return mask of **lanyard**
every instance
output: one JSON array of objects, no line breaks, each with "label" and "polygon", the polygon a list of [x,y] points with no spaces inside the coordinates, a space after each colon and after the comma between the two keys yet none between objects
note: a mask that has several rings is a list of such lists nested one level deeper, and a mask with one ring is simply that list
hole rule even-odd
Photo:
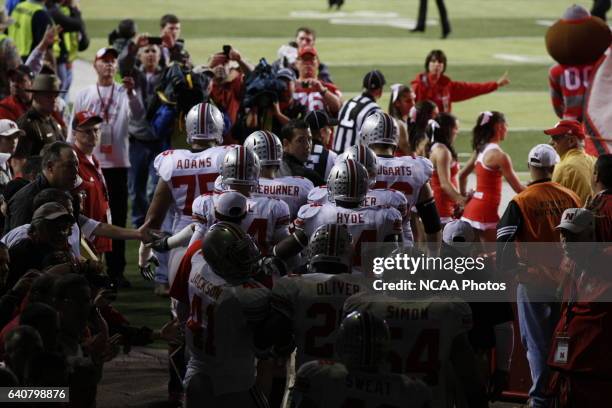
[{"label": "lanyard", "polygon": [[112,105],[114,93],[115,85],[113,82],[110,97],[107,104],[104,101],[104,100],[101,95],[100,88],[98,84],[96,84],[96,87],[100,102],[104,120],[105,120],[107,124],[109,121],[109,114],[110,106]]}]

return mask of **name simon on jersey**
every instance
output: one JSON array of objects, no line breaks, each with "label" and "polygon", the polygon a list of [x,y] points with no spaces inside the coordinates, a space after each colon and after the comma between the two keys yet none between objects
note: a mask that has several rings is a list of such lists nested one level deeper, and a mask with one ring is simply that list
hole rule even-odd
[{"label": "name simon on jersey", "polygon": [[183,159],[177,160],[176,165],[176,169],[192,169],[208,167],[212,167],[212,159],[209,157],[205,158],[199,159]]},{"label": "name simon on jersey", "polygon": [[190,283],[194,285],[200,291],[210,297],[216,300],[219,298],[223,291],[222,287],[217,286],[210,282],[205,279],[198,273],[193,275],[190,280]]},{"label": "name simon on jersey", "polygon": [[298,186],[282,185],[261,185],[261,183],[258,187],[258,194],[273,195],[296,196],[298,196],[300,191]]},{"label": "name simon on jersey", "polygon": [[412,176],[412,170],[410,166],[397,166],[393,167],[379,166],[377,174],[387,176]]},{"label": "name simon on jersey", "polygon": [[337,295],[339,294],[349,296],[359,292],[361,286],[354,284],[340,281],[332,280],[327,282],[317,283],[317,295]]},{"label": "name simon on jersey", "polygon": [[428,308],[411,308],[397,307],[393,305],[387,306],[385,318],[387,319],[410,320],[428,320]]}]

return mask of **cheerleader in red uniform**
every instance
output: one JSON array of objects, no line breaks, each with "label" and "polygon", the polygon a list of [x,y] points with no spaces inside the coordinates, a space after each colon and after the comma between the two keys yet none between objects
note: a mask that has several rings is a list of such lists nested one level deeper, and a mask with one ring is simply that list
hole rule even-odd
[{"label": "cheerleader in red uniform", "polygon": [[476,187],[465,207],[462,219],[472,225],[481,242],[496,242],[496,227],[499,220],[498,209],[501,198],[502,175],[517,194],[525,188],[519,180],[513,168],[510,157],[500,148],[499,143],[504,140],[507,133],[507,125],[503,114],[496,111],[486,111],[479,115],[476,125],[473,129],[473,137],[472,146],[474,150],[472,156],[463,169],[459,172],[460,188],[461,193],[465,194],[468,175],[475,170],[477,180]]},{"label": "cheerleader in red uniform", "polygon": [[459,129],[457,119],[452,115],[448,113],[442,113],[437,116],[435,120],[431,120],[426,130],[426,133],[431,143],[429,150],[429,158],[433,165],[434,169],[431,182],[436,205],[442,224],[446,224],[452,220],[457,212],[458,207],[462,207],[466,201],[466,197],[460,193],[458,186],[457,175],[459,171],[459,164],[457,159],[457,155],[454,145]]}]

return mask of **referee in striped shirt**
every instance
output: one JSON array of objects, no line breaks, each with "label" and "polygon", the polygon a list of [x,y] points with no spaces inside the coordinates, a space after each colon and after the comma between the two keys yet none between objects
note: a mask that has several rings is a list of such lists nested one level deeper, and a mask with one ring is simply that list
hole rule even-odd
[{"label": "referee in striped shirt", "polygon": [[342,153],[349,147],[355,145],[358,141],[359,131],[364,121],[369,115],[382,110],[376,102],[381,98],[384,86],[386,82],[383,74],[377,69],[366,74],[363,79],[363,86],[364,90],[362,94],[354,97],[344,103],[339,112],[338,117],[339,124],[336,129],[336,133],[334,137],[333,150],[337,153]]}]

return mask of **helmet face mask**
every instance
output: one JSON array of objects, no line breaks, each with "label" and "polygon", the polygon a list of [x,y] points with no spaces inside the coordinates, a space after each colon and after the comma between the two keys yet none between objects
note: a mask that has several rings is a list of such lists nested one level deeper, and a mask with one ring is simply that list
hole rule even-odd
[{"label": "helmet face mask", "polygon": [[352,242],[352,237],[346,225],[336,224],[328,224],[318,227],[309,240],[308,251],[309,262],[308,267],[308,272],[313,274],[317,269],[317,264],[322,263],[340,265],[344,266],[347,272],[351,271],[353,253]]},{"label": "helmet face mask", "polygon": [[216,274],[230,282],[243,281],[253,276],[258,262],[261,258],[261,254],[257,246],[251,237],[247,234],[237,225],[227,222],[218,222],[211,227],[205,235],[202,242],[202,249],[203,257]]},{"label": "helmet face mask", "polygon": [[218,144],[222,144],[223,140],[224,124],[223,115],[219,109],[210,103],[199,103],[190,109],[185,119],[185,124],[187,135],[187,143],[192,144],[196,141],[214,141]]},{"label": "helmet face mask", "polygon": [[369,188],[373,188],[376,182],[376,177],[378,169],[377,158],[376,154],[373,150],[366,146],[361,144],[357,144],[346,149],[345,152],[338,156],[336,162],[348,159],[352,159],[363,165],[367,169],[369,180]]},{"label": "helmet face mask", "polygon": [[344,320],[338,330],[336,341],[336,350],[340,361],[350,370],[367,371],[371,372],[379,370],[384,363],[390,346],[390,336],[389,329],[386,322],[382,319],[368,312],[351,312]]},{"label": "helmet face mask", "polygon": [[366,197],[369,187],[369,178],[367,170],[363,165],[352,159],[349,159],[337,162],[331,170],[327,182],[328,195],[330,201],[336,203],[339,201],[357,204],[361,204]]},{"label": "helmet face mask", "polygon": [[243,146],[237,146],[228,150],[225,156],[220,170],[222,183],[224,188],[240,186],[246,186],[250,187],[250,192],[255,192],[259,184],[258,180],[260,171],[260,164],[258,158],[252,150]]},{"label": "helmet face mask", "polygon": [[375,144],[382,144],[397,147],[399,142],[399,130],[393,118],[385,112],[376,112],[365,119],[365,120],[360,130],[360,142],[368,147]]},{"label": "helmet face mask", "polygon": [[252,150],[257,156],[260,162],[261,166],[279,166],[281,165],[283,150],[281,141],[274,133],[267,131],[260,130],[250,134],[245,140],[243,144],[246,147]]}]

